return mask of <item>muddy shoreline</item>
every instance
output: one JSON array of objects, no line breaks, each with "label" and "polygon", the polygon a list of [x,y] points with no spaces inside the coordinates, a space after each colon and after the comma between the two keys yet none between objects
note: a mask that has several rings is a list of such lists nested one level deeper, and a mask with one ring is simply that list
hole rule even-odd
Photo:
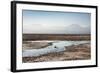
[{"label": "muddy shoreline", "polygon": [[46,47],[52,45],[52,42],[31,42],[25,41],[27,42],[23,41],[23,50],[28,49],[38,49]]},{"label": "muddy shoreline", "polygon": [[22,59],[23,63],[28,63],[41,62],[54,61],[65,61],[69,60],[67,61],[72,60],[86,60],[91,59],[91,49],[90,45],[91,47],[90,43],[87,43],[83,44],[69,46],[65,46],[66,50],[62,52],[50,53],[36,57],[23,57]]}]

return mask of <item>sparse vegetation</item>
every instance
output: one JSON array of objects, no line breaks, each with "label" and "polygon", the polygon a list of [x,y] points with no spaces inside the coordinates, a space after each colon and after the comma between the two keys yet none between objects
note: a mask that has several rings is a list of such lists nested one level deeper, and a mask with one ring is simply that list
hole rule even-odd
[{"label": "sparse vegetation", "polygon": [[34,40],[32,41],[39,40],[68,40],[66,41],[71,40],[77,41],[80,40],[78,41],[85,40],[90,40],[91,38],[90,34],[23,34],[23,40],[26,41],[30,41]]}]

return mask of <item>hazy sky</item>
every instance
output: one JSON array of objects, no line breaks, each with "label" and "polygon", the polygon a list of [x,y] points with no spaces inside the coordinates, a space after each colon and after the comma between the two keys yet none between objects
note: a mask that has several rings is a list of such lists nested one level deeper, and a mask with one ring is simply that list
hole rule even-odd
[{"label": "hazy sky", "polygon": [[91,14],[89,13],[84,13],[68,12],[57,12],[51,11],[53,12],[47,11],[43,11],[27,10],[23,10],[23,33],[27,33],[40,34],[89,34],[90,32],[90,24],[91,20],[90,17],[91,19]]}]

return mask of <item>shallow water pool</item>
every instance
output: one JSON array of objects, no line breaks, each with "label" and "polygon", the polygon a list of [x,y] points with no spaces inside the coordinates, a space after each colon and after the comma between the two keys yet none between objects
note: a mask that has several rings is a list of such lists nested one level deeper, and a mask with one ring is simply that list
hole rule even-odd
[{"label": "shallow water pool", "polygon": [[[44,48],[36,49],[28,49],[30,48],[24,49],[22,51],[22,56],[25,57],[33,57],[34,56],[35,57],[40,56],[45,54],[57,52],[61,52],[65,50],[65,46],[77,45],[86,43],[90,43],[90,41],[44,41],[46,42],[51,42],[52,44],[51,45]],[[31,41],[34,42],[36,41]],[[39,41],[42,42],[43,42],[43,41]]]}]

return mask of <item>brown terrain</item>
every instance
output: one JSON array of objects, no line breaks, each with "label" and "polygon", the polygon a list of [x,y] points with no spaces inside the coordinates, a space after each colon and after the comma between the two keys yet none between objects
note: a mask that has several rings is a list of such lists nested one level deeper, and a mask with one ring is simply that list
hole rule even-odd
[{"label": "brown terrain", "polygon": [[[36,62],[51,61],[64,61],[68,60],[66,61],[71,60],[84,60],[91,59],[91,43],[84,43],[86,44],[73,45],[69,46],[65,46],[65,48],[66,50],[62,52],[49,53],[47,54],[36,57],[23,57],[22,59],[24,63],[32,63]],[[47,34],[23,34],[23,49],[30,48],[30,49],[34,49],[38,48],[37,49],[45,47],[51,45],[51,43],[43,42],[45,43],[35,42],[35,44],[32,42],[27,42],[29,41],[44,40],[59,40],[74,41],[88,41],[92,40],[89,38],[91,38],[89,34],[72,35],[68,35],[62,34],[64,35],[54,34],[51,35]],[[30,44],[27,44],[28,43]]]},{"label": "brown terrain", "polygon": [[66,50],[63,52],[54,53],[50,53],[36,57],[23,57],[23,62],[25,63],[29,62],[28,63],[38,62],[49,61],[59,61],[72,60],[84,60],[92,58],[91,57],[91,48],[90,50],[91,46],[90,48],[90,43],[85,43],[87,44],[74,45],[66,47]]},{"label": "brown terrain", "polygon": [[37,49],[44,48],[50,45],[50,43],[44,42],[33,42],[27,41],[23,41],[23,49],[29,48],[30,49]]},{"label": "brown terrain", "polygon": [[79,41],[84,40],[90,40],[91,36],[90,38],[90,34],[23,34],[23,40],[25,41],[29,40],[27,41],[31,41],[34,40],[32,41],[39,40],[76,40],[74,41],[79,40],[81,40]]}]

